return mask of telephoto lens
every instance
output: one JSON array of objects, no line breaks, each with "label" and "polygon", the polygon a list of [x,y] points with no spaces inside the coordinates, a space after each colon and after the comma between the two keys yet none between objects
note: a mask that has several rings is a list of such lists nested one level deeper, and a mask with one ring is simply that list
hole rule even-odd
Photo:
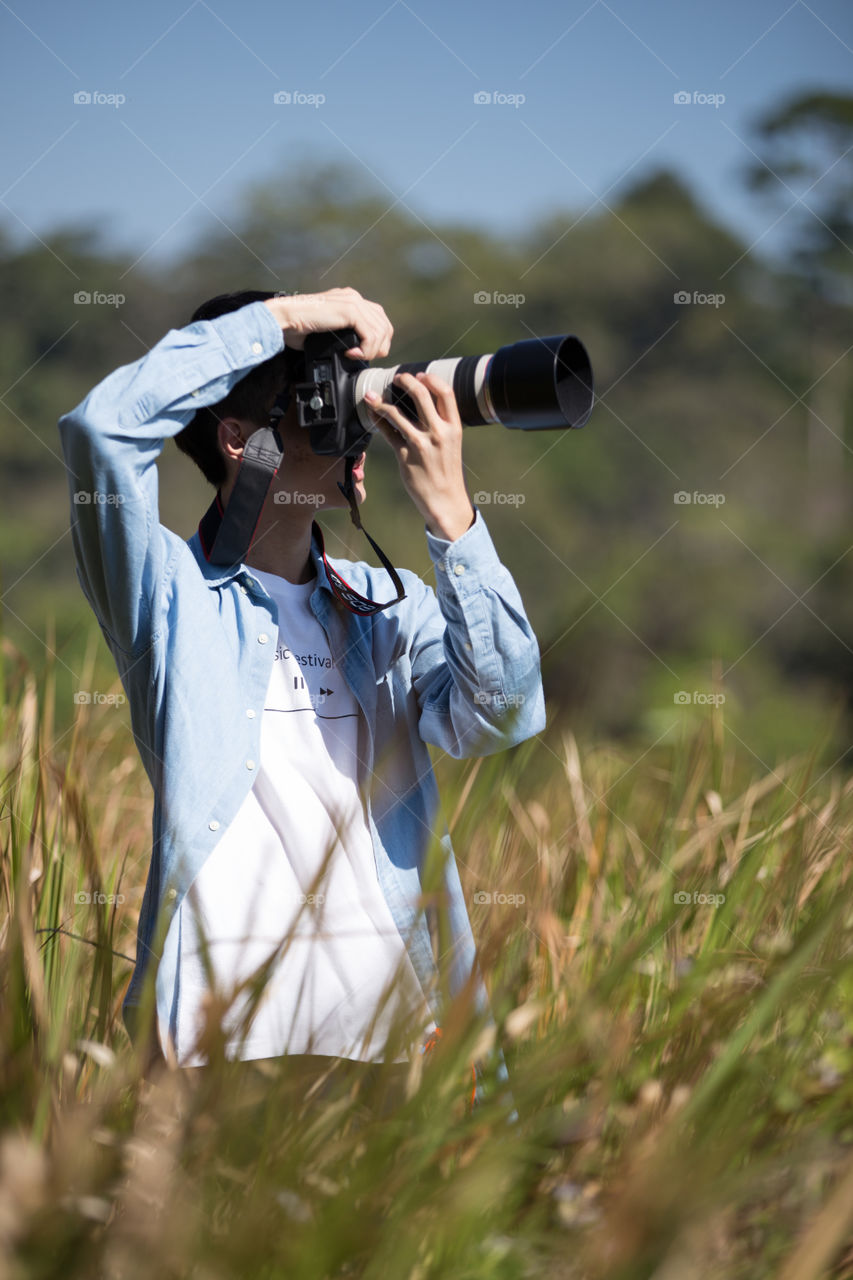
[{"label": "telephoto lens", "polygon": [[402,405],[413,418],[417,416],[409,397],[392,385],[397,372],[430,372],[453,386],[463,425],[472,426],[498,423],[506,428],[528,430],[583,428],[590,415],[594,401],[592,366],[585,348],[579,339],[571,334],[542,338],[532,338],[502,347],[492,354],[400,364],[389,368],[365,368],[356,375],[354,408],[365,431],[374,431],[364,396],[369,389],[386,401]]}]

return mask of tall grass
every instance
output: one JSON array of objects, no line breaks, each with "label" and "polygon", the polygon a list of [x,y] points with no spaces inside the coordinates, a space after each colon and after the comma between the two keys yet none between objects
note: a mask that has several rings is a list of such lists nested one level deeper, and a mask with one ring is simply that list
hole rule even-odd
[{"label": "tall grass", "polygon": [[[231,1063],[213,1067],[201,1082],[180,1070],[146,1071],[120,1020],[150,842],[150,796],[123,711],[107,705],[66,706],[50,668],[39,682],[7,641],[3,649],[0,827],[3,909],[0,943],[0,1278],[294,1277],[487,1278],[734,1278],[794,1280],[853,1275],[853,1009],[852,782],[809,756],[770,765],[759,762],[717,709],[646,752],[585,744],[557,730],[505,756],[440,768],[443,795],[497,1024],[495,1033],[456,1008],[438,1048],[414,1066],[407,1095],[384,1116],[344,1087],[319,1106],[273,1065],[249,1078]],[[466,1106],[468,1062],[486,1054],[491,1033],[506,1055],[513,1097],[493,1087],[473,1113]]]}]

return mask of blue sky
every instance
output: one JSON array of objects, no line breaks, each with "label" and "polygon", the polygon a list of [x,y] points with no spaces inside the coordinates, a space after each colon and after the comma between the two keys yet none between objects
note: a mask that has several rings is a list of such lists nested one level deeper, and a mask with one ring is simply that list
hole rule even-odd
[{"label": "blue sky", "polygon": [[[738,176],[750,158],[750,120],[785,96],[804,89],[850,90],[853,80],[853,9],[848,0],[718,0],[714,3],[608,0],[533,3],[382,0],[317,5],[226,0],[150,0],[144,5],[0,2],[4,66],[0,94],[5,119],[0,222],[23,244],[59,225],[97,225],[112,244],[162,263],[208,229],[232,221],[248,183],[275,177],[285,195],[297,162],[310,159],[350,161],[423,219],[454,219],[512,233],[546,212],[586,209],[614,199],[622,185],[663,164],[676,169],[717,216],[752,242],[760,238],[777,215],[745,193]],[[758,242],[768,250],[777,243],[778,229]],[[102,95],[102,101],[74,102],[75,94]],[[690,103],[675,103],[675,93],[690,94]],[[274,94],[290,94],[290,103],[275,103]]]}]

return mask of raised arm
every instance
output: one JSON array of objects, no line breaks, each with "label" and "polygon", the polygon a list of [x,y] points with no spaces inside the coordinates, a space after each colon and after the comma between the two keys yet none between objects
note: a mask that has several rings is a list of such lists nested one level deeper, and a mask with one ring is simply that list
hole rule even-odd
[{"label": "raised arm", "polygon": [[382,308],[348,287],[320,294],[292,295],[255,302],[223,316],[170,331],[145,357],[112,373],[58,423],[72,498],[72,534],[80,584],[111,644],[134,658],[147,650],[157,634],[170,559],[181,552],[183,541],[159,524],[156,463],[165,439],[179,434],[199,408],[218,403],[251,368],[277,355],[286,344],[300,349],[306,333],[338,328],[355,328],[362,344],[350,354],[370,360],[388,353],[393,330]]},{"label": "raised arm", "polygon": [[410,646],[413,681],[420,711],[419,728],[422,739],[457,758],[487,755],[516,744],[541,731],[546,723],[538,645],[512,577],[499,558],[480,511],[473,524],[463,535],[451,542],[428,535],[428,547],[436,569],[437,594],[422,582],[417,582],[419,626]]},{"label": "raised arm", "polygon": [[538,647],[514,581],[498,557],[481,514],[473,508],[465,486],[462,462],[462,427],[452,387],[432,374],[402,374],[396,380],[417,406],[418,420],[410,420],[394,405],[371,402],[380,428],[397,455],[401,477],[410,497],[425,519],[429,550],[436,568],[437,596],[421,582],[406,587],[417,594],[417,628],[411,642],[412,677],[420,712],[420,737],[457,757],[488,754],[523,740],[545,727],[545,715]]},{"label": "raised arm", "polygon": [[133,657],[148,649],[160,626],[161,592],[171,558],[183,542],[159,524],[157,462],[165,440],[180,433],[200,407],[218,403],[251,368],[283,350],[283,331],[268,307],[259,301],[215,320],[199,322],[167,333],[141,360],[115,370],[58,422],[69,480],[73,542],[80,584],[110,642]]}]

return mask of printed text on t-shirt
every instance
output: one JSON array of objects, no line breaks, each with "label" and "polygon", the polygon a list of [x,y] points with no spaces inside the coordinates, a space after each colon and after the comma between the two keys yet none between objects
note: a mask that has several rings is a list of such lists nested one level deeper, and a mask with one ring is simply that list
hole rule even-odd
[{"label": "printed text on t-shirt", "polygon": [[314,653],[300,655],[292,652],[287,646],[279,645],[276,650],[275,656],[276,660],[284,660],[292,657],[303,667],[321,667],[329,669],[333,666],[331,656]]}]

